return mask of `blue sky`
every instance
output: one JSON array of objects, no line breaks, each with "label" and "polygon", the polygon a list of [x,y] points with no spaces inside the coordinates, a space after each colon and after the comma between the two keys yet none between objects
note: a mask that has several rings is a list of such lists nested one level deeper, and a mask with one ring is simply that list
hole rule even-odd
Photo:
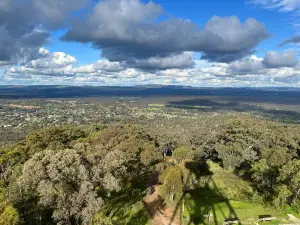
[{"label": "blue sky", "polygon": [[[158,0],[151,2],[144,0],[103,0],[91,2],[87,0],[62,0],[62,5],[57,5],[50,0],[23,0],[21,4],[19,0],[4,0],[0,5],[0,54],[0,84],[28,84],[107,85],[133,85],[150,83],[201,86],[300,86],[299,45],[300,40],[298,23],[300,6],[300,0],[179,0]],[[21,9],[24,15],[16,14],[16,8]],[[10,18],[16,18],[13,23]],[[282,46],[278,45],[285,42]]]}]

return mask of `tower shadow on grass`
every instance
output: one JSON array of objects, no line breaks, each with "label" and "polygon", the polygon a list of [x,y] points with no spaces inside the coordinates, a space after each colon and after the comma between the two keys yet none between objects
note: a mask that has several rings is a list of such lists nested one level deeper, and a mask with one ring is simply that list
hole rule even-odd
[{"label": "tower shadow on grass", "polygon": [[237,214],[229,201],[221,192],[214,181],[212,176],[213,174],[206,163],[190,162],[186,162],[185,165],[189,172],[184,184],[183,193],[176,205],[169,225],[170,225],[174,222],[175,218],[179,216],[180,224],[195,225],[201,224],[206,225],[211,225],[236,224],[242,225],[242,224]]}]

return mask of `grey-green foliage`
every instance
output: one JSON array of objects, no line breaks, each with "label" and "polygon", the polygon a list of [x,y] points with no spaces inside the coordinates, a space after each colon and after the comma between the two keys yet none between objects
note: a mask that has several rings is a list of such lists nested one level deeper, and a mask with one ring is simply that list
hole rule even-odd
[{"label": "grey-green foliage", "polygon": [[88,137],[83,139],[79,139],[70,144],[70,148],[60,150],[58,149],[52,150],[46,149],[37,152],[26,161],[24,165],[20,176],[16,177],[10,186],[10,192],[14,201],[23,207],[31,207],[31,212],[35,213],[35,209],[43,209],[52,212],[52,217],[56,222],[60,222],[66,224],[90,224],[95,213],[99,211],[104,202],[114,196],[114,194],[127,188],[131,188],[132,180],[143,174],[151,172],[146,166],[150,165],[158,160],[160,155],[155,146],[155,143],[146,135],[142,132],[138,133],[136,129],[129,126],[124,128],[108,128],[99,133],[95,133]]},{"label": "grey-green foliage", "polygon": [[22,176],[18,180],[19,187],[26,193],[31,192],[36,193],[39,197],[39,204],[53,209],[53,219],[58,222],[62,222],[66,224],[71,224],[71,221],[82,221],[86,224],[89,224],[94,215],[100,208],[103,202],[101,198],[97,196],[94,184],[91,179],[92,175],[90,170],[89,165],[84,157],[74,150],[68,149],[70,150],[56,151],[47,150],[37,153],[29,160],[25,163]]},{"label": "grey-green foliage", "polygon": [[225,121],[218,126],[214,127],[210,131],[194,140],[196,147],[202,150],[201,156],[205,158],[220,162],[223,167],[228,170],[238,169],[242,167],[248,169],[251,164],[260,159],[266,159],[274,166],[281,166],[293,158],[297,157],[297,151],[300,147],[299,136],[299,125],[286,125],[278,123],[250,118],[251,117],[239,117],[237,118],[231,118]]}]

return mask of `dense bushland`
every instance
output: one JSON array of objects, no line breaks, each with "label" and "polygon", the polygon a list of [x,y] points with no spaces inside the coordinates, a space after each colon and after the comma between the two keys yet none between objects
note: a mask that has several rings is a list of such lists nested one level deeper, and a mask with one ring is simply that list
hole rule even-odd
[{"label": "dense bushland", "polygon": [[[300,125],[289,125],[245,117],[228,119],[209,121],[201,121],[197,124],[181,124],[157,127],[144,125],[104,126],[100,125],[90,126],[72,126],[50,127],[30,133],[22,142],[9,146],[1,146],[0,153],[0,224],[111,224],[119,221],[119,224],[144,224],[148,221],[147,214],[141,201],[149,186],[159,184],[158,191],[166,205],[176,210],[176,206],[185,194],[191,194],[196,191],[214,190],[221,198],[242,201],[252,201],[278,208],[290,206],[296,211],[300,208],[299,194],[300,190]],[[172,151],[172,155],[164,157],[163,152],[167,149]]]}]

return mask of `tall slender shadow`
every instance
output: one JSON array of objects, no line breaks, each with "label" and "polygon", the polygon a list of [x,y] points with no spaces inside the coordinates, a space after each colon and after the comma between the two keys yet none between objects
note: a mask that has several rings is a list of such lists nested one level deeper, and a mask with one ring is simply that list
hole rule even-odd
[{"label": "tall slender shadow", "polygon": [[[212,177],[213,173],[209,171],[208,165],[205,163],[192,162],[188,162],[184,165],[189,171],[187,178],[185,181],[183,189],[183,193],[176,205],[171,219],[169,225],[173,225],[172,224],[179,213],[180,219],[180,224],[189,224],[187,225],[196,224],[194,225],[201,224],[206,225],[210,224],[219,225],[229,221],[236,221],[238,225],[242,225],[237,214],[227,198],[223,195],[217,186]],[[189,216],[188,220],[185,220],[183,212],[186,200],[193,203],[192,212]],[[192,177],[194,178],[195,182],[192,181]]]}]

